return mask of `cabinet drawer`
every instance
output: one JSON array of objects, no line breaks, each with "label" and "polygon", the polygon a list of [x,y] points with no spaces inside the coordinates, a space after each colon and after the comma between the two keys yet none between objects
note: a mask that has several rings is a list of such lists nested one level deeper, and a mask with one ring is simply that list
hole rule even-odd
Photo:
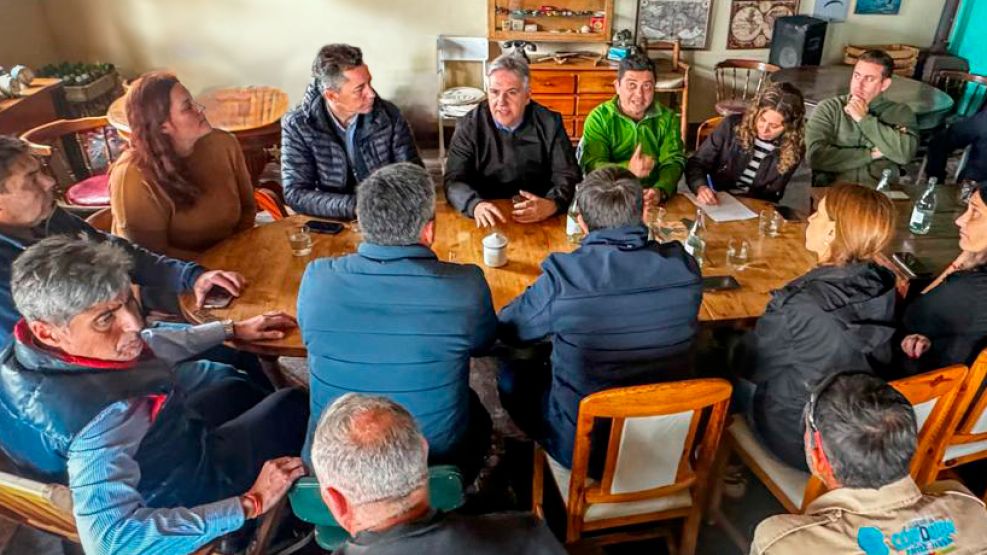
[{"label": "cabinet drawer", "polygon": [[564,116],[573,115],[575,111],[575,97],[568,95],[532,95],[532,99],[549,109],[558,112]]},{"label": "cabinet drawer", "polygon": [[613,96],[605,94],[582,94],[577,97],[576,110],[576,115],[587,115],[598,105],[609,100]]},{"label": "cabinet drawer", "polygon": [[575,91],[576,78],[574,74],[561,72],[532,72],[530,86],[532,93],[551,93],[570,94]]},{"label": "cabinet drawer", "polygon": [[573,132],[571,136],[575,138],[579,138],[582,137],[585,118],[581,117],[576,117],[574,120],[574,127]]},{"label": "cabinet drawer", "polygon": [[582,93],[604,93],[615,94],[614,81],[616,78],[616,72],[610,71],[601,71],[599,72],[581,72],[579,76],[577,92]]},{"label": "cabinet drawer", "polygon": [[575,119],[577,118],[571,117],[563,117],[563,126],[567,135],[572,136],[574,135],[575,127]]}]

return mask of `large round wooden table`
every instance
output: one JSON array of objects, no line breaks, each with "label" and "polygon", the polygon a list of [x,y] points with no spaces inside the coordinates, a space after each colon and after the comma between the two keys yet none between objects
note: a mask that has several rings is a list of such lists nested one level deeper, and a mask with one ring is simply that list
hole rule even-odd
[{"label": "large round wooden table", "polygon": [[[278,88],[265,86],[215,88],[198,95],[196,99],[204,108],[206,116],[213,127],[234,133],[241,145],[252,179],[256,182],[269,158],[264,149],[280,144],[280,120],[289,107],[288,95]],[[126,94],[113,102],[107,110],[107,121],[126,138],[131,133],[126,111]]]},{"label": "large round wooden table", "polygon": [[[799,88],[803,95],[808,116],[820,102],[829,98],[848,93],[853,66],[844,65],[831,65],[829,66],[807,66],[783,69],[772,74],[771,80],[778,83],[787,82]],[[888,99],[908,105],[915,112],[920,130],[927,130],[937,127],[953,106],[953,99],[945,92],[923,82],[895,75],[892,84],[884,94]]]},{"label": "large round wooden table", "polygon": [[[804,248],[805,223],[784,222],[779,237],[759,237],[757,218],[718,224],[707,218],[706,250],[703,268],[704,276],[733,275],[742,287],[731,291],[705,292],[699,316],[703,323],[749,323],[763,313],[771,292],[816,266],[816,257]],[[307,263],[316,258],[354,253],[361,238],[352,225],[336,236],[313,234],[313,252],[305,257],[292,256],[284,230],[313,218],[306,216],[295,216],[243,232],[213,247],[197,260],[207,268],[238,271],[248,279],[248,285],[227,310],[196,310],[192,295],[182,296],[182,307],[190,321],[200,322],[229,318],[240,320],[271,310],[283,310],[295,315],[298,288]],[[508,237],[508,265],[492,269],[483,264],[481,239],[492,231],[475,227],[474,221],[460,214],[443,201],[437,203],[435,252],[441,261],[475,264],[482,268],[490,286],[495,308],[499,310],[522,292],[541,274],[540,263],[550,253],[575,249],[566,239],[564,216],[557,216],[537,224],[502,223],[497,229]],[[912,202],[904,200],[894,202],[897,214],[896,234],[886,252],[911,251],[931,270],[938,273],[956,257],[958,232],[953,222],[964,208],[955,201],[952,187],[939,190],[939,203],[930,234],[919,237],[906,230]],[[300,333],[294,329],[284,339],[239,346],[265,356],[306,356]],[[668,202],[664,228],[668,239],[685,239],[685,228],[678,220],[695,217],[695,205],[679,194]],[[727,243],[731,238],[748,240],[751,246],[749,266],[741,271],[727,266],[725,258]],[[755,212],[770,206],[767,202],[744,198],[740,200]],[[922,192],[915,185],[905,189],[913,198]],[[509,201],[496,201],[507,214]]]}]

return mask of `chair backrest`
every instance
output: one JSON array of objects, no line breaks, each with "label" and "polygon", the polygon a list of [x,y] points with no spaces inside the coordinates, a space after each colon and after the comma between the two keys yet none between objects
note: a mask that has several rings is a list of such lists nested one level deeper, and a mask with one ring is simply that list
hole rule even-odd
[{"label": "chair backrest", "polygon": [[[581,514],[586,503],[619,503],[660,497],[705,484],[724,425],[732,387],[722,379],[699,379],[685,381],[612,389],[586,396],[580,403],[569,493],[570,514]],[[591,432],[596,419],[611,420],[611,427],[603,475],[599,483],[587,485]],[[696,437],[699,426],[705,416],[705,424],[701,437]]]},{"label": "chair backrest", "polygon": [[86,218],[86,222],[96,229],[107,233],[111,233],[112,227],[112,213],[111,208],[107,207],[108,208],[103,208],[95,212]]},{"label": "chair backrest", "polygon": [[71,495],[67,487],[56,484],[46,484],[0,471],[0,515],[19,523],[51,533],[75,542],[79,539],[72,511]]},{"label": "chair backrest", "polygon": [[679,68],[681,46],[680,41],[678,39],[669,41],[663,40],[648,41],[644,43],[644,48],[650,58],[651,52],[670,52],[671,58],[672,69],[675,70]]},{"label": "chair backrest", "polygon": [[700,146],[707,137],[712,134],[715,129],[724,118],[721,116],[714,116],[701,123],[697,131],[696,144],[695,148],[698,150]]},{"label": "chair backrest", "polygon": [[933,85],[947,93],[953,99],[954,103],[952,114],[961,117],[973,115],[983,108],[987,99],[987,77],[962,71],[950,70],[940,70],[933,76]]},{"label": "chair backrest", "polygon": [[921,478],[929,457],[940,451],[940,445],[944,440],[945,427],[967,376],[968,369],[960,364],[889,382],[892,386],[904,395],[914,408],[918,430],[918,442],[916,452],[911,465],[911,474],[917,481]]},{"label": "chair backrest", "polygon": [[[923,483],[935,481],[941,469],[956,463],[943,460],[949,447],[987,442],[987,396],[982,387],[987,371],[987,348],[978,355],[974,363],[970,368],[957,396],[950,414],[945,422],[941,441],[933,448],[920,478]],[[987,448],[963,449],[959,455],[963,461],[979,460],[987,457]]]},{"label": "chair backrest", "polygon": [[101,116],[67,120],[58,120],[41,125],[22,134],[20,138],[28,143],[32,154],[40,157],[46,168],[56,180],[59,193],[78,181],[107,172],[110,164],[118,158],[126,143],[113,127],[109,125],[106,117]]},{"label": "chair backrest", "polygon": [[737,99],[749,102],[768,84],[770,74],[780,70],[779,66],[755,60],[741,59],[727,59],[716,64],[714,71],[716,86],[716,100]]},{"label": "chair backrest", "polygon": [[443,35],[438,35],[436,46],[437,72],[443,72],[445,62],[481,62],[485,63],[489,56],[489,40],[485,37],[478,37]]}]

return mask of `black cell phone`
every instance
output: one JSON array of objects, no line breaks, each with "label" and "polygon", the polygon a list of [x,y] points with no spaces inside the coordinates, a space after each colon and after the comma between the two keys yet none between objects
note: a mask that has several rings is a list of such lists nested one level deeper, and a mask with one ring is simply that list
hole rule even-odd
[{"label": "black cell phone", "polygon": [[343,224],[336,222],[330,222],[314,220],[310,220],[305,224],[312,232],[317,233],[333,235],[340,233],[345,227]]},{"label": "black cell phone", "polygon": [[740,288],[740,283],[732,276],[729,275],[725,276],[711,276],[702,278],[702,287],[704,291],[716,291],[731,290]]},{"label": "black cell phone", "polygon": [[803,219],[801,213],[788,206],[781,205],[777,205],[775,208],[777,212],[781,215],[783,219],[789,222],[801,222]]},{"label": "black cell phone", "polygon": [[910,252],[896,252],[892,254],[892,258],[896,265],[900,268],[912,279],[927,279],[932,277],[932,273],[929,268]]},{"label": "black cell phone", "polygon": [[206,294],[203,304],[203,308],[214,309],[222,309],[228,307],[234,299],[233,295],[228,290],[214,284]]}]

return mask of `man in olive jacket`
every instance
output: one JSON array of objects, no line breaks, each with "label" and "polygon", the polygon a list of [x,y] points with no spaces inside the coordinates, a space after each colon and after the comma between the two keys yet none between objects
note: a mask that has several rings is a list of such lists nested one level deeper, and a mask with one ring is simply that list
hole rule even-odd
[{"label": "man in olive jacket", "polygon": [[666,199],[674,194],[686,162],[677,114],[654,100],[655,84],[655,63],[643,55],[633,55],[621,61],[618,70],[618,77],[615,83],[616,96],[593,109],[585,121],[579,155],[580,163],[585,173],[610,165],[624,167],[635,175],[646,189],[645,199],[659,192]]},{"label": "man in olive jacket", "polygon": [[892,85],[893,61],[885,51],[871,50],[861,55],[853,70],[850,85],[850,94],[827,99],[818,105],[806,127],[807,160],[813,171],[813,186],[827,186],[836,182],[848,182],[874,186],[879,180],[884,169],[892,169],[892,178],[900,177],[902,167],[914,157],[918,145],[917,124],[914,112],[907,106],[888,99],[882,95]]}]

